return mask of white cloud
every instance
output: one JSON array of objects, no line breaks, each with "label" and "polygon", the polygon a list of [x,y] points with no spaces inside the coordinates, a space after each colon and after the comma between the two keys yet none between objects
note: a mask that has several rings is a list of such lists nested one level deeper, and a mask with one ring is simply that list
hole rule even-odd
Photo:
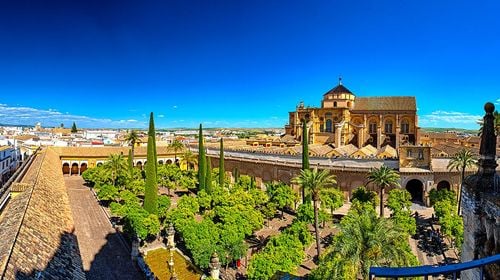
[{"label": "white cloud", "polygon": [[493,103],[496,105],[500,104],[500,98],[498,99]]},{"label": "white cloud", "polygon": [[179,107],[176,105],[175,105],[171,108],[176,109]]},{"label": "white cloud", "polygon": [[43,126],[58,126],[62,123],[69,127],[74,121],[78,127],[85,128],[118,128],[141,127],[145,127],[147,123],[133,119],[125,120],[116,120],[104,118],[94,118],[86,116],[67,114],[69,113],[62,113],[54,109],[43,110],[29,107],[19,106],[17,107],[4,104],[0,104],[0,123],[16,125],[33,125],[38,122],[41,122]]},{"label": "white cloud", "polygon": [[160,118],[164,118],[164,116],[165,115],[161,114],[157,116]]},{"label": "white cloud", "polygon": [[446,111],[438,110],[426,115],[419,116],[419,122],[420,126],[427,127],[450,127],[477,128],[479,122],[483,117],[479,115],[474,115],[469,113],[450,111]]}]

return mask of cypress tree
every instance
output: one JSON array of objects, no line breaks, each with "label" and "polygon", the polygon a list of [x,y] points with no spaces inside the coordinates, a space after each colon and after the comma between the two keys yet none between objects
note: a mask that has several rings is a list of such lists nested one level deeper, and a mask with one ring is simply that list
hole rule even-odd
[{"label": "cypress tree", "polygon": [[223,142],[223,138],[221,138],[220,141],[220,149],[219,156],[220,154],[219,161],[219,183],[220,187],[224,187],[225,172],[224,161],[224,157]]},{"label": "cypress tree", "polygon": [[253,175],[251,178],[250,185],[250,189],[254,189],[255,187],[255,178]]},{"label": "cypress tree", "polygon": [[[310,169],[309,168],[309,161],[308,144],[308,140],[307,123],[305,119],[303,121],[303,126],[302,145],[302,170]],[[302,202],[305,203],[306,199],[305,192],[305,188],[302,188]]]},{"label": "cypress tree", "polygon": [[77,131],[76,123],[74,122],[73,122],[71,130],[71,133],[77,133],[78,129]]},{"label": "cypress tree", "polygon": [[212,192],[212,171],[210,158],[207,155],[206,157],[206,166],[205,185],[205,189],[208,194],[211,194]]},{"label": "cypress tree", "polygon": [[206,158],[203,140],[202,124],[200,124],[199,129],[199,135],[198,139],[199,141],[198,162],[198,176],[199,186],[198,190],[200,191],[204,189],[205,189],[205,185],[206,165]]},{"label": "cypress tree", "polygon": [[[158,164],[157,161],[157,153],[155,135],[156,135],[154,122],[153,113],[152,111],[150,114],[149,128],[148,132],[148,136],[151,136],[153,137],[153,143],[154,159],[155,167],[156,169]],[[149,137],[148,138],[148,147],[149,145]],[[149,159],[148,160],[149,162]]]},{"label": "cypress tree", "polygon": [[147,154],[146,175],[144,206],[145,210],[152,214],[157,214],[157,198],[158,194],[157,175],[155,162],[154,143],[154,137],[150,135],[148,138]]}]

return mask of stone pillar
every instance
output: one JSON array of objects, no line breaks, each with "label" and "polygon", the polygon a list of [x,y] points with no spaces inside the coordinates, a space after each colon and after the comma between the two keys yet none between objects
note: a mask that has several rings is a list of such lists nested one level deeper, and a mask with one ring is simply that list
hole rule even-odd
[{"label": "stone pillar", "polygon": [[400,123],[399,116],[400,115],[396,114],[395,119],[396,120],[395,127],[395,147],[393,148],[397,149],[399,148],[400,142]]},{"label": "stone pillar", "polygon": [[218,256],[216,252],[214,252],[211,257],[209,266],[210,270],[210,276],[213,278],[211,279],[217,280],[221,278],[219,278],[220,272],[220,264]]},{"label": "stone pillar", "polygon": [[381,129],[382,129],[380,124],[377,128],[377,147],[376,147],[378,151],[381,147],[382,137]]},{"label": "stone pillar", "polygon": [[[500,234],[500,202],[498,198],[500,195],[500,176],[496,174],[496,140],[493,113],[495,109],[493,103],[487,103],[484,108],[486,113],[483,119],[483,129],[481,137],[480,154],[480,158],[478,162],[478,172],[474,175],[466,177],[462,185],[462,190],[459,205],[461,205],[464,227],[464,242],[462,248],[461,262],[465,262],[473,260],[480,259],[497,254],[500,250],[500,243],[497,238]],[[499,279],[499,267],[497,263],[484,267],[485,279]],[[461,272],[461,279],[469,280],[476,279],[480,279],[480,268],[466,270]]]},{"label": "stone pillar", "polygon": [[175,235],[175,228],[174,230],[173,224],[170,224],[168,229],[167,230],[167,247],[170,248],[175,248],[175,243],[174,239]]}]

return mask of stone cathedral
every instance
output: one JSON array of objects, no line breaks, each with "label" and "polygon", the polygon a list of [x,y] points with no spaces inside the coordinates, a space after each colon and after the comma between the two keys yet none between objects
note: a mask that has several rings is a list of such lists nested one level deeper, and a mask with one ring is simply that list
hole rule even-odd
[{"label": "stone cathedral", "polygon": [[336,147],[352,144],[360,148],[367,145],[371,145],[379,149],[385,145],[389,145],[397,149],[402,144],[416,144],[418,129],[418,124],[416,110],[416,97],[404,96],[358,97],[343,85],[339,77],[339,84],[324,94],[320,107],[307,107],[301,102],[294,112],[289,112],[289,124],[285,126],[286,134],[291,135],[297,140],[301,141],[302,131],[302,121],[306,119],[311,144],[332,144]]}]

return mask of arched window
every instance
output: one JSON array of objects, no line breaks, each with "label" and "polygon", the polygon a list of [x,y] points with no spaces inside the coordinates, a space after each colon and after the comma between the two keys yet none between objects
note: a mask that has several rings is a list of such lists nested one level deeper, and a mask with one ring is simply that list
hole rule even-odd
[{"label": "arched window", "polygon": [[409,124],[408,119],[407,121],[406,119],[401,122],[401,133],[405,134],[409,134]]},{"label": "arched window", "polygon": [[377,126],[376,122],[370,122],[369,125],[369,134],[376,134],[377,132]]},{"label": "arched window", "polygon": [[337,103],[338,102],[334,101],[333,106],[336,107],[337,107]]},{"label": "arched window", "polygon": [[329,133],[333,132],[332,125],[332,121],[331,119],[327,119],[326,122],[326,127],[325,131],[327,132],[331,132]]},{"label": "arched window", "polygon": [[391,120],[387,120],[386,122],[385,120],[384,130],[386,134],[392,134],[393,132],[393,124]]}]

